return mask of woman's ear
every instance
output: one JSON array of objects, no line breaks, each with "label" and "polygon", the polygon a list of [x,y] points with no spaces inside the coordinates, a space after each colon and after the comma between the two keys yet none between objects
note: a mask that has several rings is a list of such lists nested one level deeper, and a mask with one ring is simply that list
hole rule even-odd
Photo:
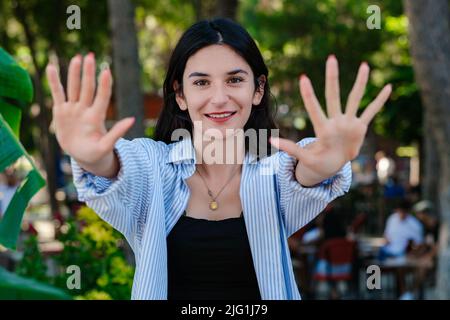
[{"label": "woman's ear", "polygon": [[252,104],[256,106],[259,105],[264,95],[264,89],[266,81],[266,79],[265,75],[261,75],[258,79],[258,86],[255,91],[253,99]]},{"label": "woman's ear", "polygon": [[175,90],[175,95],[176,101],[182,111],[186,111],[187,109],[187,105],[185,101],[181,87],[178,83],[179,82],[175,80],[173,86],[174,92]]}]

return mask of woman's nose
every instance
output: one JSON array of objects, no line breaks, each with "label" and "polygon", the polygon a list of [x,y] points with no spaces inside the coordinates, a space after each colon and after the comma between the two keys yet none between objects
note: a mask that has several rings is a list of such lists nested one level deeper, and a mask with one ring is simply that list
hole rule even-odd
[{"label": "woman's nose", "polygon": [[215,86],[214,86],[212,94],[211,103],[218,105],[225,104],[229,99],[228,93],[227,93],[225,88],[221,85],[217,85]]}]

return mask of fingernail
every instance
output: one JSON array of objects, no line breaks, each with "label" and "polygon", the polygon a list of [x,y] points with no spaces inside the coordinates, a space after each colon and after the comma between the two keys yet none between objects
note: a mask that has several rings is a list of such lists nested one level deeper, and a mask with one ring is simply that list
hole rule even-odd
[{"label": "fingernail", "polygon": [[336,58],[334,54],[330,54],[328,57],[328,59],[333,58],[335,59]]},{"label": "fingernail", "polygon": [[101,71],[106,71],[110,69],[109,66],[110,65],[106,62],[104,62],[100,64],[100,67]]},{"label": "fingernail", "polygon": [[270,143],[271,143],[277,146],[279,145],[279,138],[275,137],[270,137],[269,139]]}]

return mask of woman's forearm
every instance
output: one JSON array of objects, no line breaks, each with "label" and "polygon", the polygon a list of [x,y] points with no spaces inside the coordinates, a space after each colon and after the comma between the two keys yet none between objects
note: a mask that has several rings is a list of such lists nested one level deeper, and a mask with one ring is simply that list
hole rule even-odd
[{"label": "woman's forearm", "polygon": [[100,176],[112,179],[116,177],[120,169],[120,162],[116,153],[113,151],[104,158],[99,161],[95,163],[90,164],[84,163],[75,159],[80,167],[89,172],[97,176]]},{"label": "woman's forearm", "polygon": [[305,187],[312,187],[331,177],[334,175],[327,176],[323,176],[319,175],[311,170],[302,165],[298,160],[296,165],[295,172],[295,176],[298,183]]}]

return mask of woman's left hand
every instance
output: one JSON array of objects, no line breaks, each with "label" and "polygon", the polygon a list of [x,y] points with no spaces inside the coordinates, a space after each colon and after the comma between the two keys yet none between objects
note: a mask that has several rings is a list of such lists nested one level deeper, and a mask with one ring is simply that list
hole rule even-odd
[{"label": "woman's left hand", "polygon": [[347,162],[354,159],[358,155],[370,122],[388,99],[392,89],[390,84],[386,85],[374,100],[369,104],[360,117],[357,116],[357,111],[365,90],[369,74],[369,67],[364,61],[359,68],[357,78],[349,95],[344,114],[341,109],[338,69],[337,59],[332,55],[328,59],[326,65],[326,83],[325,87],[326,103],[328,117],[324,114],[316,97],[310,81],[305,75],[301,76],[299,82],[300,92],[314,129],[317,140],[303,148],[299,146],[294,142],[284,138],[271,138],[270,142],[276,147],[294,157],[299,161],[296,170],[296,178],[303,186],[312,186],[336,174],[343,166]]}]

